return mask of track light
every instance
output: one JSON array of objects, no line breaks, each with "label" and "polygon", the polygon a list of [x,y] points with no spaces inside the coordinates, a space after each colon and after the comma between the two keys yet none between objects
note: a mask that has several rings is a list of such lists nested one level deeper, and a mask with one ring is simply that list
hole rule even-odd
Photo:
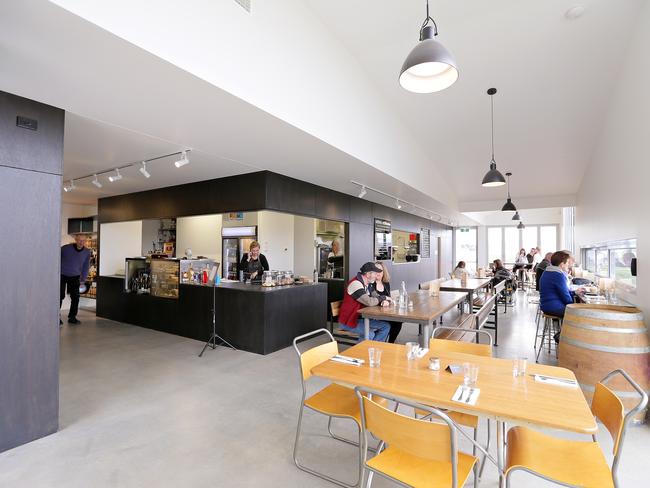
[{"label": "track light", "polygon": [[399,200],[396,200],[396,205],[397,209],[401,209],[400,210],[402,209],[402,206]]},{"label": "track light", "polygon": [[76,187],[74,184],[74,180],[72,179],[71,179],[68,186],[64,186],[64,188],[63,188],[65,192],[70,192],[77,188]]},{"label": "track light", "polygon": [[116,168],[115,170],[116,174],[114,175],[109,176],[108,178],[110,182],[114,182],[122,179],[122,175],[120,173],[119,168]]},{"label": "track light", "polygon": [[147,171],[146,166],[146,162],[144,161],[142,161],[141,166],[139,170],[141,173],[145,178],[150,178],[151,174]]},{"label": "track light", "polygon": [[366,187],[362,185],[361,190],[358,196],[359,198],[363,198],[367,193]]},{"label": "track light", "polygon": [[94,174],[94,180],[93,178],[92,184],[98,188],[102,188],[103,185],[101,183],[98,179],[97,174]]},{"label": "track light", "polygon": [[182,151],[182,155],[180,160],[179,160],[174,163],[177,168],[179,168],[186,165],[190,162],[188,158],[187,157],[187,153],[186,151]]}]

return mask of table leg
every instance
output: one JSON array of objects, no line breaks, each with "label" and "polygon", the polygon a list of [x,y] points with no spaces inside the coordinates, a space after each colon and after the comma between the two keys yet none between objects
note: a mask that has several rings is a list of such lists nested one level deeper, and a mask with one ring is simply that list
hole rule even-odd
[{"label": "table leg", "polygon": [[420,337],[420,346],[423,348],[428,348],[429,346],[428,345],[431,337],[432,331],[432,322],[427,323],[422,325],[423,331],[423,332]]},{"label": "table leg", "polygon": [[469,304],[468,302],[469,308],[468,313],[471,314],[473,313],[473,292],[471,289],[468,293],[468,298]]},{"label": "table leg", "polygon": [[499,475],[499,488],[505,488],[505,479],[503,475],[505,462],[505,438],[504,434],[505,430],[505,424],[501,421],[497,420],[496,424],[497,436],[497,460]]},{"label": "table leg", "polygon": [[370,319],[368,318],[364,318],[364,333],[365,335],[363,339],[367,341],[370,337]]}]

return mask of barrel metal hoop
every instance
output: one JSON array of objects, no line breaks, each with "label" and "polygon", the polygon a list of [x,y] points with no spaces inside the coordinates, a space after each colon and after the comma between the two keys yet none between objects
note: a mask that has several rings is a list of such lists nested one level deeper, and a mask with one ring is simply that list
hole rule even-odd
[{"label": "barrel metal hoop", "polygon": [[[631,313],[599,309],[574,309],[574,316],[579,317],[590,318],[600,320],[634,321],[643,321],[643,314],[639,312],[631,312]],[[565,317],[566,322],[567,317]]]},{"label": "barrel metal hoop", "polygon": [[[617,397],[626,398],[640,398],[640,394],[635,391],[629,391],[611,390]],[[595,392],[595,386],[589,384],[579,383],[580,388],[584,391],[586,391],[591,393]],[[650,390],[646,393],[650,394]]]},{"label": "barrel metal hoop", "polygon": [[647,328],[627,328],[605,327],[596,326],[588,324],[581,324],[570,322],[565,322],[565,327],[573,327],[588,330],[607,332],[618,333],[647,333]]},{"label": "barrel metal hoop", "polygon": [[641,354],[650,352],[650,346],[640,347],[615,347],[596,345],[561,336],[560,341],[578,347],[584,348],[584,349],[622,354]]}]

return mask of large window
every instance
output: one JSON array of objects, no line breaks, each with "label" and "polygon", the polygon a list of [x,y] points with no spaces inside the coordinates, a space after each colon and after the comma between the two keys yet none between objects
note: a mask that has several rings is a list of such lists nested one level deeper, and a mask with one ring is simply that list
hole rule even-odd
[{"label": "large window", "polygon": [[467,228],[457,228],[455,231],[455,245],[456,261],[465,261],[467,268],[473,273],[477,267],[477,230],[474,226]]},{"label": "large window", "polygon": [[558,240],[559,234],[557,225],[527,225],[524,229],[520,230],[515,226],[511,226],[487,227],[487,257],[489,262],[500,259],[507,263],[513,263],[522,247],[528,253],[532,248],[540,247],[542,254],[549,252],[554,252],[559,249],[559,244]]},{"label": "large window", "polygon": [[633,293],[636,286],[636,277],[632,276],[631,271],[631,267],[632,259],[636,258],[636,238],[622,241],[615,241],[596,245],[596,246],[582,249],[583,268],[594,273],[600,277],[613,278],[625,289]]}]

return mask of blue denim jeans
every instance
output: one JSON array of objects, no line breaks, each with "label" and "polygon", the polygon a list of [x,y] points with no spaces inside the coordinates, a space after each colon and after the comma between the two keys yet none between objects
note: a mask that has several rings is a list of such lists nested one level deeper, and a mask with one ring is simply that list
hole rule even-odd
[{"label": "blue denim jeans", "polygon": [[364,323],[364,319],[358,319],[357,327],[353,328],[343,325],[346,329],[359,335],[359,342],[367,339],[381,342],[385,342],[387,341],[390,329],[390,325],[389,322],[372,319],[370,321],[369,331],[370,337],[366,338],[364,336],[364,332],[365,328]]}]

